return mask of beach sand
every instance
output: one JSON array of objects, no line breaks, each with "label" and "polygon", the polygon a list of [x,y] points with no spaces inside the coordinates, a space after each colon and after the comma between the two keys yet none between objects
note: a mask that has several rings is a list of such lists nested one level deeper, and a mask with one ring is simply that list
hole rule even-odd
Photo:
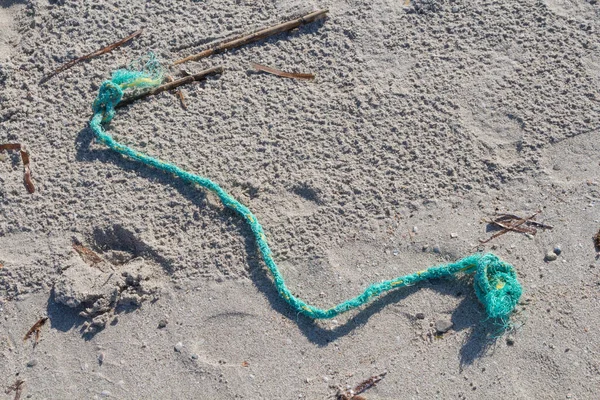
[{"label": "beach sand", "polygon": [[[326,399],[373,376],[388,372],[380,382],[362,395],[368,399],[596,399],[600,390],[600,264],[592,237],[600,230],[600,6],[596,0],[498,1],[430,0],[320,1],[73,1],[0,1],[0,143],[27,144],[36,192],[29,195],[23,183],[23,167],[17,152],[3,152],[0,174],[0,398],[14,399],[3,390],[23,379],[21,399],[192,399]],[[513,316],[513,329],[501,335],[478,301],[469,278],[427,283],[389,293],[367,306],[331,320],[316,322],[295,313],[278,295],[244,222],[207,191],[120,156],[95,142],[88,124],[99,86],[115,71],[153,51],[165,66],[227,38],[319,9],[329,8],[328,18],[229,52],[171,69],[173,75],[223,65],[224,74],[182,88],[187,110],[173,93],[162,93],[118,110],[107,131],[124,144],[213,180],[252,210],[263,226],[277,262],[293,293],[311,304],[326,308],[360,293],[369,284],[458,259],[478,251],[490,251],[516,267],[524,294]],[[528,217],[539,210],[537,221],[554,227],[529,235],[512,231],[481,245],[493,232],[485,221],[501,211]],[[114,42],[142,27],[142,35],[114,51],[70,68],[40,85],[40,80],[61,64]],[[251,61],[287,71],[316,74],[314,81],[288,79],[253,71]],[[38,343],[22,339],[35,322],[47,315]],[[99,256],[76,252],[75,242]],[[558,245],[556,261],[545,259]]]}]

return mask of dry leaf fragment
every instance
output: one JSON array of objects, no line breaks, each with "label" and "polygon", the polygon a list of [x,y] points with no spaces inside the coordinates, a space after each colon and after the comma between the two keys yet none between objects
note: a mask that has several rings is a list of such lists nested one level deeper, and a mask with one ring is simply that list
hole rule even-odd
[{"label": "dry leaf fragment", "polygon": [[84,261],[91,264],[95,264],[99,263],[103,261],[103,259],[93,251],[85,247],[81,243],[74,241],[73,248],[80,256]]},{"label": "dry leaf fragment", "polygon": [[35,193],[35,188],[31,177],[30,160],[28,151],[25,145],[18,143],[8,143],[0,145],[0,151],[7,150],[16,150],[20,151],[20,153],[24,168],[24,182],[27,189],[29,193]]},{"label": "dry leaf fragment", "polygon": [[40,335],[41,333],[41,329],[48,319],[48,317],[42,317],[34,324],[24,337],[24,341],[28,340],[34,333],[35,335],[34,346],[39,342]]},{"label": "dry leaf fragment", "polygon": [[310,80],[315,78],[315,75],[311,73],[292,73],[286,72],[276,69],[259,64],[251,62],[252,67],[257,70],[269,73],[275,75],[288,78],[299,79],[303,79]]}]

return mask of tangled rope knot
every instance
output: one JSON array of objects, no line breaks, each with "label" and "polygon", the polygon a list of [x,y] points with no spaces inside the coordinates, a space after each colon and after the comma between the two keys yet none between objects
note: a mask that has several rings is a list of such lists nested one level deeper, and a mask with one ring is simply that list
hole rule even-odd
[{"label": "tangled rope knot", "polygon": [[493,254],[485,254],[478,260],[474,281],[474,286],[476,295],[479,300],[484,306],[489,317],[495,319],[499,319],[506,322],[511,313],[517,304],[522,294],[522,288],[517,279],[516,271],[512,265],[502,261]]},{"label": "tangled rope knot", "polygon": [[98,95],[94,102],[92,107],[94,114],[98,114],[102,115],[102,123],[109,123],[115,115],[115,107],[121,100],[124,94],[123,89],[117,84],[112,81],[106,81],[100,86]]},{"label": "tangled rope knot", "polygon": [[476,253],[455,262],[432,267],[422,271],[370,285],[359,295],[328,309],[323,309],[310,305],[293,295],[287,286],[283,277],[273,258],[262,227],[252,212],[218,185],[209,179],[185,171],[176,166],[156,159],[117,142],[103,130],[102,124],[110,122],[115,114],[115,107],[122,100],[125,89],[158,86],[162,80],[162,72],[155,59],[151,57],[141,70],[117,70],[109,81],[104,82],[100,87],[98,96],[93,104],[93,116],[89,124],[98,140],[119,153],[148,165],[173,174],[186,181],[194,183],[216,194],[225,207],[232,209],[248,224],[252,231],[261,256],[273,278],[275,286],[280,296],[297,312],[315,319],[328,319],[366,304],[375,298],[390,290],[413,285],[428,280],[474,274],[474,287],[477,298],[482,303],[489,318],[500,321],[504,328],[509,328],[509,317],[521,297],[522,289],[513,266],[501,260],[493,254]]}]

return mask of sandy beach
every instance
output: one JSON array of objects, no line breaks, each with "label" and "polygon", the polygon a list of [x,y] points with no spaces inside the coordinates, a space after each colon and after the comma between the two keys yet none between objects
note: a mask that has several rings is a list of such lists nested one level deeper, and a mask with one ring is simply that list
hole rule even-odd
[{"label": "sandy beach", "polygon": [[[33,193],[29,193],[19,150],[0,151],[0,399],[336,399],[373,377],[383,378],[354,399],[597,399],[600,392],[600,248],[593,242],[600,229],[600,3],[596,0],[485,0],[265,1],[233,0],[99,1],[0,0],[0,144],[22,144],[29,155]],[[315,321],[294,311],[278,294],[246,223],[206,190],[114,152],[96,140],[89,126],[94,101],[103,82],[152,52],[174,79],[213,67],[223,67],[223,73],[120,107],[105,130],[122,144],[215,182],[251,210],[262,225],[277,264],[294,296],[325,309],[359,294],[367,285],[457,260],[477,252],[491,252],[515,267],[523,292],[505,332],[487,318],[469,276],[430,281],[389,292],[365,306],[332,319]],[[305,15],[317,9],[328,9],[327,17],[223,53],[173,66],[174,62],[240,35]],[[141,30],[141,34],[120,47],[49,77],[61,65]],[[489,222],[503,213],[534,220],[485,242],[502,228]],[[287,72],[315,74],[315,79],[291,79],[255,70],[252,62]],[[24,338],[40,318],[39,330]]]}]

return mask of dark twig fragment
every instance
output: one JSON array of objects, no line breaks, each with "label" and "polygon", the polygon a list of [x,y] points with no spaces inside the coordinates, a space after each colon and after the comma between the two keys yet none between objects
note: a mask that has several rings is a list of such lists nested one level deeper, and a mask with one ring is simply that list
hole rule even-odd
[{"label": "dark twig fragment", "polygon": [[132,103],[147,96],[154,95],[164,92],[195,81],[200,81],[212,75],[222,74],[224,69],[221,66],[208,69],[192,75],[186,76],[172,82],[169,82],[144,92],[127,97],[117,104],[117,107],[121,107]]},{"label": "dark twig fragment", "polygon": [[266,72],[278,76],[289,78],[298,79],[302,79],[311,80],[315,78],[315,75],[311,73],[292,73],[286,72],[276,69],[259,64],[251,62],[252,67],[259,71]]},{"label": "dark twig fragment", "polygon": [[245,45],[277,34],[295,29],[302,25],[310,23],[322,18],[328,13],[328,9],[321,9],[299,18],[270,27],[261,29],[253,33],[243,35],[232,40],[220,44],[212,48],[207,49],[201,52],[176,61],[173,64],[176,65],[189,61],[196,61],[203,58],[232,49],[241,47]]},{"label": "dark twig fragment", "polygon": [[[503,229],[485,240],[479,240],[482,244],[486,243],[510,231],[518,231],[516,232],[535,234],[536,230],[527,229],[520,226],[529,222],[539,214],[542,210],[538,210],[532,215],[530,217],[522,218],[516,216],[508,215],[503,215],[497,220],[493,220],[489,222],[493,224],[502,227]],[[549,226],[546,225],[542,226],[546,229],[553,229]]]},{"label": "dark twig fragment", "polygon": [[14,391],[15,393],[13,400],[20,400],[24,387],[24,385],[25,381],[21,379],[17,379],[14,384],[10,386],[5,390],[5,394],[9,394]]},{"label": "dark twig fragment", "polygon": [[353,389],[343,391],[339,390],[336,395],[336,400],[360,400],[365,399],[359,394],[363,393],[370,388],[374,386],[384,378],[387,374],[387,371],[382,373],[371,377],[365,380],[359,384]]},{"label": "dark twig fragment", "polygon": [[63,71],[70,68],[78,63],[89,60],[96,57],[107,53],[125,44],[141,34],[143,30],[141,29],[116,42],[101,49],[78,58],[68,62],[64,64],[49,74],[44,77],[40,82],[40,84],[44,83],[54,76]]},{"label": "dark twig fragment", "polygon": [[493,221],[489,221],[489,223],[497,226],[504,229],[521,233],[525,233],[533,235],[538,231],[534,228],[532,228],[524,226],[520,226],[514,227],[507,223],[497,220],[491,220]]},{"label": "dark twig fragment", "polygon": [[[184,110],[187,110],[187,106],[185,102],[185,99],[183,93],[181,89],[176,89],[174,92],[178,97],[180,101],[181,105]],[[171,76],[167,76],[166,78],[169,83],[171,83],[175,81],[173,77]],[[189,75],[190,74],[186,75],[189,76]]]},{"label": "dark twig fragment", "polygon": [[20,153],[24,168],[24,183],[29,193],[31,194],[35,192],[35,188],[31,177],[30,160],[28,151],[25,145],[18,143],[9,143],[0,145],[0,151],[7,150],[18,150]]},{"label": "dark twig fragment", "polygon": [[41,332],[41,329],[47,321],[49,317],[42,317],[34,324],[24,337],[23,341],[27,341],[31,336],[35,334],[34,347],[36,346],[39,341],[40,336]]},{"label": "dark twig fragment", "polygon": [[[521,217],[511,214],[502,213],[497,215],[499,216],[490,223],[503,222],[510,222],[512,221],[521,219]],[[553,227],[533,220],[529,220],[525,221],[526,225],[544,229],[553,229]]]},{"label": "dark twig fragment", "polygon": [[600,252],[600,229],[596,235],[595,235],[593,239],[594,239],[594,244],[597,252]]}]

